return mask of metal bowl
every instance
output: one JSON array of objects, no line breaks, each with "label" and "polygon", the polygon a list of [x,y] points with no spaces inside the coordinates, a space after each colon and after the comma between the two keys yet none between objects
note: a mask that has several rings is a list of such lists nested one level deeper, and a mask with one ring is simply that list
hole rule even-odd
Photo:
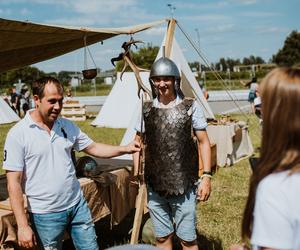
[{"label": "metal bowl", "polygon": [[97,75],[97,69],[95,68],[91,69],[87,69],[82,71],[84,79],[92,79],[96,77]]}]

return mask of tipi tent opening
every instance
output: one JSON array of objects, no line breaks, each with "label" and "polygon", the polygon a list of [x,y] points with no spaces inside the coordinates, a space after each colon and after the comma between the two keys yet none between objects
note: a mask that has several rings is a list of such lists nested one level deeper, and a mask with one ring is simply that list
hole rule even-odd
[{"label": "tipi tent opening", "polygon": [[1,96],[0,99],[0,124],[5,124],[15,122],[20,120],[19,116],[16,114],[8,104],[6,101],[5,102]]}]

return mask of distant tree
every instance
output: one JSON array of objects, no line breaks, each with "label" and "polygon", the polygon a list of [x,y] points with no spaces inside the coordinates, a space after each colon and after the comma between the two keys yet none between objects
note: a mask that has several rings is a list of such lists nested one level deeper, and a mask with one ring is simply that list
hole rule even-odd
[{"label": "distant tree", "polygon": [[35,80],[48,74],[42,71],[35,67],[27,66],[22,68],[8,71],[0,74],[1,84],[3,84],[7,86],[11,86],[11,84],[18,82],[19,79],[23,82],[30,84]]},{"label": "distant tree", "polygon": [[199,71],[200,67],[200,66],[199,62],[195,61],[194,62],[190,62],[188,63],[190,67],[193,71]]},{"label": "distant tree", "polygon": [[[150,45],[152,44],[147,44],[147,46],[141,48],[135,52],[133,51],[131,51],[131,55],[134,63],[139,67],[146,69],[150,69],[158,53],[159,49],[159,47],[155,46]],[[123,67],[124,63],[123,61],[119,61],[116,66],[116,70],[119,71],[121,71]],[[128,67],[127,71],[131,71],[132,70]]]},{"label": "distant tree", "polygon": [[272,60],[275,63],[281,66],[292,66],[300,63],[300,32],[294,31],[292,31],[289,36],[285,40],[283,48],[278,51],[277,54],[273,55]]},{"label": "distant tree", "polygon": [[259,56],[255,57],[254,55],[250,55],[250,56],[248,59],[247,57],[243,58],[242,64],[245,65],[263,64],[266,62],[260,57]]},{"label": "distant tree", "polygon": [[70,74],[71,73],[73,72],[65,71],[60,71],[57,76],[58,80],[62,83],[66,85],[70,80],[71,79]]},{"label": "distant tree", "polygon": [[219,62],[217,63],[216,64],[216,69],[221,71],[225,71],[226,69],[226,62],[225,58],[220,58]]},{"label": "distant tree", "polygon": [[215,68],[223,71],[226,71],[228,67],[231,70],[229,71],[233,71],[233,67],[236,65],[242,64],[241,63],[239,59],[233,59],[229,58],[225,59],[226,58],[220,58],[219,62],[217,63],[216,64]]},{"label": "distant tree", "polygon": [[239,59],[233,59],[227,58],[226,62],[227,66],[228,67],[229,67],[231,71],[233,71],[233,67],[236,65],[240,65],[241,64]]}]

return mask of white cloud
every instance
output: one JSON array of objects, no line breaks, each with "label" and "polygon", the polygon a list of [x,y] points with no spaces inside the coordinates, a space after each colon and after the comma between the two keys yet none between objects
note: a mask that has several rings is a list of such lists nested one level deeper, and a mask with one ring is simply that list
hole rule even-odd
[{"label": "white cloud", "polygon": [[236,3],[234,4],[247,5],[253,5],[258,3],[258,0],[229,0],[229,2]]},{"label": "white cloud", "polygon": [[282,14],[275,12],[264,12],[258,11],[254,11],[252,12],[242,12],[239,14],[240,16],[249,17],[264,17],[262,18],[267,17],[279,16]]},{"label": "white cloud", "polygon": [[127,0],[117,1],[97,0],[89,0],[87,5],[86,0],[72,0],[74,1],[69,1],[70,7],[74,9],[77,13],[89,14],[94,13],[113,13],[117,14],[119,12],[124,12],[128,11],[126,9],[130,7],[135,6],[137,2],[136,0]]},{"label": "white cloud", "polygon": [[93,0],[89,1],[87,5],[86,0],[64,0],[65,3],[68,2],[68,10],[66,13],[70,12],[74,14],[71,18],[66,14],[65,18],[47,20],[48,23],[60,24],[73,25],[79,25],[99,27],[121,27],[130,26],[139,23],[150,22],[150,21],[162,19],[161,15],[151,14],[147,13],[148,10],[143,7],[145,6],[139,6],[138,0],[125,0],[119,1]]},{"label": "white cloud", "polygon": [[166,27],[154,27],[154,28],[146,30],[145,33],[145,34],[150,36],[154,35],[153,36],[165,34],[166,32]]},{"label": "white cloud", "polygon": [[24,8],[20,10],[20,14],[23,16],[26,16],[30,14],[32,12],[27,9],[28,8]]},{"label": "white cloud", "polygon": [[1,0],[0,3],[1,4],[20,4],[25,3],[27,4],[31,3],[38,4],[51,4],[55,5],[60,4],[67,4],[67,1],[65,0]]},{"label": "white cloud", "polygon": [[[229,4],[228,1],[217,1],[219,2],[203,3],[199,2],[199,3],[179,2],[174,4],[175,7],[179,10],[197,10],[210,9],[214,9],[223,7],[228,5]],[[175,9],[175,13],[176,15],[176,11]]]},{"label": "white cloud", "polygon": [[4,16],[5,15],[9,15],[13,12],[12,11],[11,9],[0,9],[0,15]]},{"label": "white cloud", "polygon": [[62,18],[56,19],[44,20],[43,23],[45,23],[68,26],[81,26],[79,27],[87,26],[91,26],[95,25],[95,21],[93,18],[77,17],[72,17],[70,18]]},{"label": "white cloud", "polygon": [[190,21],[222,21],[230,19],[228,16],[216,14],[208,14],[204,15],[190,16],[186,16],[182,18],[182,19]]},{"label": "white cloud", "polygon": [[212,27],[206,29],[205,32],[212,33],[222,33],[231,32],[235,30],[235,25],[233,24],[222,24]]},{"label": "white cloud", "polygon": [[288,31],[289,31],[289,29],[277,27],[257,27],[256,29],[257,33],[263,33],[261,34],[270,33],[284,33]]}]

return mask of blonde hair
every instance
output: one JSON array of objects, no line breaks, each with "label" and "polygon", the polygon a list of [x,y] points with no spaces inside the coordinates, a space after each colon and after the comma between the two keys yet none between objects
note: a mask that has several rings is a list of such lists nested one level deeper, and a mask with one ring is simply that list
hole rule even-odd
[{"label": "blonde hair", "polygon": [[263,178],[272,173],[288,170],[292,173],[300,170],[300,68],[277,68],[268,73],[260,85],[260,92],[262,103],[262,112],[263,126],[261,152],[259,163],[252,176],[250,182],[250,188],[242,225],[242,236],[244,239],[251,237],[253,218],[253,212],[255,201],[256,190],[259,183]]}]

